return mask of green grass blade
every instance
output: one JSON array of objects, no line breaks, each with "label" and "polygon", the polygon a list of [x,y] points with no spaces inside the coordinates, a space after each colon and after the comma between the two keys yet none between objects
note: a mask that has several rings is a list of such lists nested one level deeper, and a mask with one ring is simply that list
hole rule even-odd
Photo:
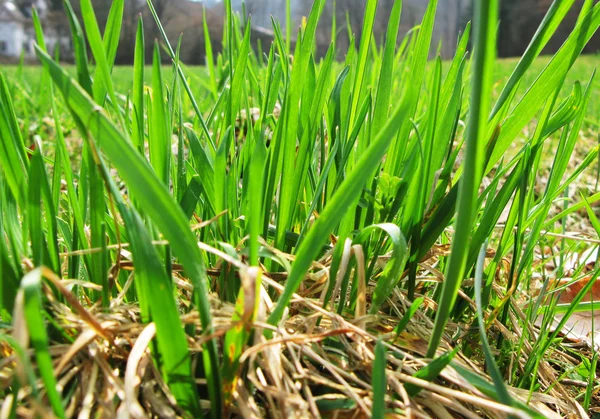
[{"label": "green grass blade", "polygon": [[589,410],[594,392],[596,377],[596,369],[598,362],[598,352],[594,351],[591,362],[589,368],[589,377],[584,399],[583,406],[585,410]]},{"label": "green grass blade", "polygon": [[591,93],[591,87],[595,78],[595,70],[583,96],[583,100],[575,116],[577,117],[570,130],[565,129],[559,143],[552,166],[547,186],[542,200],[538,206],[541,211],[535,220],[528,239],[524,252],[524,256],[519,266],[517,273],[517,279],[521,276],[529,264],[538,241],[544,221],[550,210],[555,197],[569,184],[565,182],[561,185],[560,183],[565,173],[576,144],[590,97]]},{"label": "green grass blade", "polygon": [[378,0],[367,0],[365,6],[363,25],[361,33],[357,65],[355,71],[350,119],[353,120],[358,107],[359,102],[361,98],[362,87],[365,77],[365,73],[373,29],[378,2]]},{"label": "green grass blade", "polygon": [[[484,394],[493,399],[499,401],[494,384],[481,377],[457,362],[453,362],[451,365],[457,372],[460,375],[476,388]],[[528,416],[535,419],[544,419],[547,417],[527,406],[525,403],[515,400],[515,406],[527,414]]]},{"label": "green grass blade", "polygon": [[386,358],[386,352],[385,347],[379,339],[375,346],[375,358],[373,363],[372,380],[373,400],[372,415],[371,417],[375,419],[385,419],[385,398],[387,391],[386,368],[387,363]]},{"label": "green grass blade", "polygon": [[451,253],[433,330],[427,353],[428,357],[433,357],[438,347],[455,301],[463,278],[468,252],[468,241],[470,237],[475,210],[476,198],[483,171],[484,147],[484,137],[487,130],[487,118],[492,82],[492,75],[495,52],[495,33],[498,14],[498,4],[497,0],[488,1],[478,0],[475,5],[475,52],[469,121],[467,132],[467,144],[464,171],[459,190],[457,218]]},{"label": "green grass blade", "polygon": [[506,405],[513,405],[511,397],[506,387],[502,376],[494,359],[487,337],[487,331],[485,326],[482,302],[483,272],[487,247],[485,242],[481,249],[478,259],[475,272],[475,298],[477,314],[477,318],[481,341],[486,362],[487,369],[492,377],[500,402]]},{"label": "green grass blade", "polygon": [[406,241],[399,227],[390,223],[370,226],[361,231],[354,240],[354,243],[360,243],[364,245],[366,241],[373,231],[377,230],[381,230],[386,233],[389,237],[393,246],[391,258],[379,278],[373,294],[371,307],[368,312],[375,315],[386,299],[390,297],[400,278],[408,257],[408,251]]},{"label": "green grass blade", "polygon": [[69,0],[63,0],[65,9],[69,22],[72,37],[73,47],[79,83],[88,94],[92,94],[92,84],[88,64],[87,49],[82,29]]},{"label": "green grass blade", "polygon": [[409,103],[408,108],[408,115],[403,124],[398,135],[398,139],[394,144],[390,150],[391,158],[386,159],[385,170],[388,174],[395,175],[399,175],[404,159],[408,141],[409,135],[413,127],[411,119],[416,112],[421,92],[422,85],[425,78],[425,71],[429,54],[435,19],[438,4],[438,0],[433,0],[428,3],[426,11],[420,26],[408,68],[405,74],[410,74],[411,76],[406,82],[402,94]]},{"label": "green grass blade", "polygon": [[[89,217],[91,237],[91,248],[103,249],[106,244],[105,227],[105,212],[106,208],[104,194],[104,186],[97,169],[93,163],[95,159],[90,149],[89,160],[90,164],[89,171],[87,169],[89,185]],[[102,285],[102,307],[109,308],[110,300],[108,278],[108,258],[105,250],[91,254],[91,280],[97,284]]]},{"label": "green grass blade", "polygon": [[0,174],[0,214],[3,214],[0,217],[0,272],[2,272],[0,279],[0,315],[8,321],[10,320],[13,309],[16,296],[19,285],[18,275],[11,259],[7,241],[5,240],[4,217],[4,185]]},{"label": "green grass blade", "polygon": [[211,214],[216,214],[216,202],[215,189],[213,181],[215,177],[215,169],[213,160],[210,154],[205,149],[200,142],[194,131],[190,129],[186,129],[186,133],[190,147],[190,153],[195,165],[194,167],[198,176],[199,182],[203,192]]},{"label": "green grass blade", "polygon": [[321,215],[307,233],[296,254],[296,259],[294,263],[283,293],[280,297],[275,308],[269,317],[269,324],[277,324],[281,318],[285,309],[288,305],[293,293],[297,290],[312,262],[319,252],[326,237],[341,220],[344,214],[340,209],[354,208],[369,177],[366,173],[372,173],[374,169],[380,162],[388,148],[391,140],[396,136],[398,128],[406,116],[406,105],[403,101],[398,107],[386,125],[359,159],[354,168],[337,190],[325,207]]},{"label": "green grass blade", "polygon": [[[29,185],[28,192],[27,219],[31,241],[31,249],[34,266],[40,266],[44,264],[45,249],[46,243],[43,233],[42,221],[41,196],[41,191],[39,187],[35,182],[39,182],[43,179],[40,171],[39,164],[35,164],[30,166],[29,176],[32,182]],[[39,161],[39,151],[34,157]]]},{"label": "green grass blade", "polygon": [[218,87],[217,83],[213,52],[211,40],[206,14],[206,8],[203,8],[203,25],[205,48],[205,66],[208,68],[210,81],[211,92],[215,101],[218,96]]},{"label": "green grass blade", "polygon": [[288,93],[283,104],[282,114],[285,118],[285,127],[282,133],[282,167],[279,197],[279,210],[277,214],[277,235],[275,243],[276,247],[282,248],[285,238],[285,231],[290,229],[292,221],[292,213],[289,202],[293,202],[294,189],[293,181],[296,171],[301,169],[296,166],[296,149],[298,130],[301,120],[302,109],[311,104],[301,101],[303,88],[311,58],[317,23],[325,4],[325,0],[317,0],[313,4],[306,28],[302,37],[302,42],[296,48]]},{"label": "green grass blade", "polygon": [[185,333],[179,315],[179,311],[173,293],[173,283],[166,274],[165,268],[161,263],[161,259],[141,218],[134,208],[129,208],[125,203],[105,164],[100,160],[98,166],[104,180],[114,199],[123,219],[130,241],[133,258],[135,279],[143,322],[151,321],[155,322],[159,356],[156,360],[167,383],[180,406],[186,411],[196,415],[200,414],[199,403],[193,376],[192,364]]},{"label": "green grass blade", "polygon": [[250,28],[251,26],[250,21],[246,27],[242,43],[239,50],[239,58],[238,58],[231,82],[230,98],[229,102],[230,110],[230,116],[229,123],[231,124],[235,122],[236,116],[240,106],[241,96],[243,92],[243,86],[245,83],[245,77],[248,60],[248,56],[250,49]]},{"label": "green grass blade", "polygon": [[124,5],[125,0],[113,0],[106,23],[103,35],[103,45],[106,52],[106,58],[110,71],[113,68],[116,57],[120,38],[123,19]]},{"label": "green grass blade", "polygon": [[522,56],[502,91],[491,113],[491,119],[495,116],[510,98],[513,91],[521,81],[525,73],[544,48],[574,3],[574,0],[555,0],[550,7],[525,52]]},{"label": "green grass blade", "polygon": [[249,207],[247,212],[249,216],[248,221],[248,231],[250,243],[249,246],[249,261],[251,266],[258,266],[259,262],[258,254],[259,248],[259,244],[258,240],[261,232],[262,222],[263,217],[262,210],[263,188],[264,170],[266,158],[266,148],[261,139],[257,139],[255,147],[250,161],[249,178]]},{"label": "green grass blade", "polygon": [[33,345],[37,362],[38,370],[44,384],[48,398],[54,414],[60,418],[66,417],[61,398],[57,390],[57,382],[54,375],[53,364],[48,345],[48,338],[44,321],[41,290],[42,286],[42,272],[40,267],[28,273],[22,280],[21,285],[22,297],[24,302],[23,311],[27,324],[30,340]]},{"label": "green grass blade", "polygon": [[[160,264],[161,259],[153,245],[149,234],[146,230],[140,218],[132,210],[132,214],[125,217],[132,248],[136,282],[140,284],[149,307],[152,321],[156,324],[157,341],[162,369],[166,381],[181,407],[195,415],[199,414],[198,396],[193,378],[192,364],[185,333],[179,317],[179,310],[173,297],[172,282],[165,274],[165,268]],[[122,208],[121,213],[126,210]]]},{"label": "green grass blade", "polygon": [[312,159],[312,153],[314,149],[314,144],[310,139],[316,137],[327,95],[329,88],[331,72],[333,65],[333,50],[331,47],[323,61],[314,90],[314,94],[310,108],[304,107],[308,109],[304,131],[296,158],[296,167],[297,171],[296,175],[292,181],[291,198],[289,201],[289,207],[290,218],[294,219],[298,210],[298,204],[301,200],[304,192],[303,185],[305,185],[309,170],[309,166]]},{"label": "green grass blade", "polygon": [[133,94],[132,92],[133,99],[132,102],[133,106],[132,113],[132,140],[135,147],[144,155],[145,134],[144,109],[144,77],[145,55],[145,48],[143,18],[139,17],[136,35],[136,40],[134,56]]},{"label": "green grass blade", "polygon": [[88,41],[97,65],[96,76],[93,87],[94,97],[97,103],[102,104],[104,99],[105,92],[108,92],[109,97],[115,107],[117,106],[117,101],[114,88],[111,77],[110,66],[107,57],[107,53],[100,32],[91,0],[81,0],[81,5],[82,15],[86,31]]},{"label": "green grass blade", "polygon": [[[214,141],[210,132],[202,115],[202,113],[193,94],[187,79],[180,64],[176,64],[176,68],[188,96],[191,102],[197,117],[200,122],[203,132],[214,150],[216,149]],[[176,56],[171,46],[171,45],[154,7],[152,0],[147,0],[148,5],[160,32],[170,57],[174,62]]]},{"label": "green grass blade", "polygon": [[292,29],[291,8],[291,0],[286,0],[286,23],[286,50],[289,51],[291,50],[291,44],[292,38],[291,40]]},{"label": "green grass blade", "polygon": [[[49,89],[53,120],[55,125],[56,140],[55,163],[54,170],[53,189],[51,198],[44,202],[53,201],[54,208],[47,208],[46,212],[51,215],[46,217],[48,222],[48,230],[54,238],[57,233],[56,216],[59,212],[59,208],[60,190],[62,186],[60,182],[61,174],[64,174],[67,187],[67,194],[73,217],[75,228],[79,234],[78,239],[83,248],[89,247],[87,240],[84,234],[85,229],[84,225],[83,216],[79,210],[80,206],[79,201],[75,189],[73,172],[67,151],[67,147],[63,132],[63,125],[61,121],[61,116],[55,102],[54,93],[52,86]],[[47,53],[41,23],[34,8],[33,20],[34,22],[34,27],[38,44],[43,51]],[[79,262],[78,256],[74,256],[70,258],[70,272],[75,272]],[[50,249],[54,251],[58,255],[57,240],[55,243],[49,245]],[[56,273],[59,273],[58,269],[59,263],[56,261],[53,268]],[[51,76],[48,74],[49,82]],[[56,165],[60,163],[60,168]],[[91,257],[86,256],[86,260]],[[90,265],[89,260],[86,264]]]},{"label": "green grass blade", "polygon": [[[194,286],[194,300],[200,315],[201,323],[207,334],[211,334],[213,329],[205,268],[202,255],[197,245],[196,238],[190,229],[186,218],[181,208],[169,193],[166,187],[139,153],[110,120],[103,110],[97,109],[92,100],[75,81],[47,55],[38,49],[37,54],[51,74],[55,84],[61,91],[68,105],[81,120],[88,122],[88,129],[130,189],[136,200],[141,205],[170,243],[175,255],[180,258],[188,276]],[[206,352],[211,361],[204,367],[209,371],[208,382],[214,389],[220,389],[218,361],[215,342],[211,340],[206,346]],[[221,400],[217,390],[213,402],[215,406],[221,406]]]},{"label": "green grass blade", "polygon": [[[450,364],[454,357],[458,352],[458,348],[455,348],[454,350],[447,352],[432,360],[429,364],[422,368],[414,374],[414,377],[422,379],[430,382],[437,378],[444,369]],[[409,383],[405,383],[404,386],[409,396],[414,397],[420,393],[422,389],[415,385]]]},{"label": "green grass blade", "polygon": [[394,329],[394,333],[397,338],[406,328],[416,313],[425,301],[423,297],[419,297],[414,300],[404,315],[400,320]]},{"label": "green grass blade", "polygon": [[165,185],[169,186],[170,176],[171,148],[171,134],[167,114],[165,107],[164,85],[162,76],[161,65],[160,52],[157,42],[154,46],[152,81],[152,88],[153,88],[151,101],[152,105],[152,110],[148,142],[151,165],[156,173]]},{"label": "green grass blade", "polygon": [[37,188],[39,192],[35,192],[37,203],[30,203],[38,206],[42,205],[39,210],[43,208],[45,212],[46,228],[46,234],[43,238],[44,232],[40,230],[40,235],[43,240],[38,243],[43,243],[44,259],[44,264],[51,267],[54,272],[59,272],[60,262],[58,244],[58,230],[56,213],[51,191],[50,185],[48,181],[49,177],[46,171],[41,153],[38,146],[32,158],[30,169],[33,173],[30,177],[30,184]]},{"label": "green grass blade", "polygon": [[18,127],[18,122],[14,110],[9,90],[4,77],[0,72],[0,137],[3,139],[0,142],[0,162],[6,181],[17,201],[20,205],[24,205],[25,199],[23,192],[27,183],[27,174],[29,166],[29,162],[27,158],[22,136]]},{"label": "green grass blade", "polygon": [[600,4],[596,4],[592,10],[576,27],[562,46],[511,112],[509,117],[502,127],[501,132],[488,162],[484,173],[487,173],[506,151],[510,145],[529,121],[533,118],[540,108],[559,86],[588,41],[597,30],[600,25]]},{"label": "green grass blade", "polygon": [[377,133],[384,124],[389,112],[390,99],[392,92],[396,44],[399,28],[402,6],[402,0],[396,0],[392,8],[388,22],[385,46],[379,78],[371,128],[373,133]]}]

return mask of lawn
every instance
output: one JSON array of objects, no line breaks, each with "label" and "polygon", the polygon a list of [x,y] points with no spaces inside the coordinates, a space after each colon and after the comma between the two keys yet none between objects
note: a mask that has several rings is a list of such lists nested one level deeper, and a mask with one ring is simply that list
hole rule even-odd
[{"label": "lawn", "polygon": [[[437,1],[431,1],[419,29],[397,43],[401,2],[394,3],[385,43],[377,47],[366,35],[337,63],[334,43],[325,57],[314,59],[314,37],[325,0],[316,0],[293,52],[278,29],[274,46],[264,58],[252,51],[249,32],[234,15],[227,19],[223,53],[206,67],[185,67],[164,38],[161,42],[174,64],[162,65],[158,43],[152,57],[144,57],[143,24],[138,27],[134,66],[113,68],[124,2],[114,0],[108,27],[100,31],[90,0],[81,0],[82,22],[70,14],[77,65],[57,64],[45,51],[43,29],[34,16],[40,66],[0,68],[0,407],[3,417],[37,416],[51,410],[55,416],[267,417],[559,417],[600,413],[594,309],[598,298],[600,223],[597,217],[600,134],[600,82],[594,72],[598,56],[579,56],[585,42],[600,25],[600,5],[587,2],[577,27],[555,56],[538,56],[573,2],[555,2],[525,56],[506,60],[494,58],[497,1],[479,0],[472,26],[461,35],[453,61],[431,60],[429,52]],[[371,34],[377,1],[368,0],[362,33]]]}]

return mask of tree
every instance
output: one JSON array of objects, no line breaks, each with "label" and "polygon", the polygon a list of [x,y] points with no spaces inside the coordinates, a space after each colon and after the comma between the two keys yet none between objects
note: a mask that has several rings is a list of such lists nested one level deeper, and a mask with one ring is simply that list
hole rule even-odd
[{"label": "tree", "polygon": [[544,11],[538,0],[505,0],[501,2],[499,14],[500,19],[498,43],[498,56],[510,56],[521,55],[527,47],[527,41],[532,38],[544,15]]}]

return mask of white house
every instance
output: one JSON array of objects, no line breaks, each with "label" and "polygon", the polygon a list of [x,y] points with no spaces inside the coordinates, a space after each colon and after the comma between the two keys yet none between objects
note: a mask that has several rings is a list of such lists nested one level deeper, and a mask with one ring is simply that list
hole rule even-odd
[{"label": "white house", "polygon": [[64,14],[49,12],[46,0],[33,0],[28,2],[20,8],[11,0],[0,0],[0,56],[14,58],[18,57],[23,53],[28,57],[35,57],[34,45],[36,41],[32,21],[32,8],[35,7],[43,25],[46,44],[49,51],[53,51],[56,45],[60,45],[62,51],[70,52],[71,42],[68,26],[64,20]]},{"label": "white house", "polygon": [[29,51],[29,40],[26,31],[28,20],[13,2],[8,1],[0,2],[0,55],[15,57],[19,56],[24,49]]}]

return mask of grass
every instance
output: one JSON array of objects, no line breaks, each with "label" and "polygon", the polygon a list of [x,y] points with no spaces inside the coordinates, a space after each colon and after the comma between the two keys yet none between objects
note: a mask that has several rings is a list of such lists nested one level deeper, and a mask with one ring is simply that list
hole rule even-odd
[{"label": "grass", "polygon": [[[323,59],[313,57],[315,34],[325,0],[316,0],[292,47],[276,23],[274,44],[263,57],[251,48],[249,26],[227,6],[223,51],[207,68],[186,68],[165,38],[155,44],[153,57],[144,57],[144,26],[139,22],[134,67],[114,67],[124,1],[114,1],[106,28],[99,28],[89,0],[82,0],[83,22],[79,22],[67,3],[77,64],[63,67],[47,53],[41,25],[34,17],[40,67],[7,67],[0,70],[0,291],[1,410],[9,417],[38,415],[50,408],[57,417],[81,415],[234,416],[321,416],[352,415],[438,417],[552,417],[600,409],[594,342],[575,341],[554,325],[558,313],[562,322],[595,306],[587,300],[600,272],[595,260],[571,262],[574,256],[597,248],[600,224],[596,218],[600,109],[594,57],[578,57],[584,45],[600,25],[600,5],[587,0],[577,27],[554,57],[538,55],[574,1],[555,2],[523,57],[498,61],[494,54],[497,2],[478,1],[473,21],[459,37],[453,61],[429,60],[437,1],[430,1],[422,25],[397,44],[401,2],[395,4],[383,46],[366,36],[348,50],[344,63],[335,62],[335,41]],[[564,280],[585,283],[569,305],[557,304]],[[363,33],[371,34],[378,1],[367,0]],[[172,66],[161,65],[161,50],[171,57]]]},{"label": "grass", "polygon": [[[7,65],[3,67],[3,72],[8,79],[15,80],[18,76],[18,81],[30,92],[35,92],[39,90],[43,67],[30,65],[21,68],[17,65]],[[201,102],[210,101],[208,88],[209,80],[209,74],[207,68],[202,66],[184,66],[184,73],[190,81],[190,85],[194,94]],[[581,81],[590,76],[590,70],[594,68],[598,59],[598,55],[585,55],[578,58],[567,75],[562,93],[563,96],[567,94],[570,87],[577,81]],[[505,85],[518,61],[518,58],[500,58],[495,61],[494,72],[494,83],[493,97],[497,98],[501,87]],[[112,79],[117,92],[125,93],[131,90],[134,77],[131,66],[115,65],[112,71]],[[529,71],[524,74],[522,83],[517,90],[517,98],[525,94],[526,89],[535,79],[547,64],[552,56],[542,54],[531,66]],[[163,65],[163,76],[165,84],[173,84],[173,74],[171,65]],[[588,112],[591,117],[598,114],[600,107],[597,99],[592,98]],[[152,67],[148,65],[144,69],[144,80],[151,80]],[[63,66],[70,74],[75,75],[76,70],[73,65],[65,64]],[[595,79],[594,86],[595,91],[600,90],[600,81]],[[450,63],[446,61],[442,67],[442,71],[446,71]],[[339,72],[343,68],[339,62],[333,64],[341,67],[335,69]],[[428,69],[432,68],[433,62],[428,61]]]}]

